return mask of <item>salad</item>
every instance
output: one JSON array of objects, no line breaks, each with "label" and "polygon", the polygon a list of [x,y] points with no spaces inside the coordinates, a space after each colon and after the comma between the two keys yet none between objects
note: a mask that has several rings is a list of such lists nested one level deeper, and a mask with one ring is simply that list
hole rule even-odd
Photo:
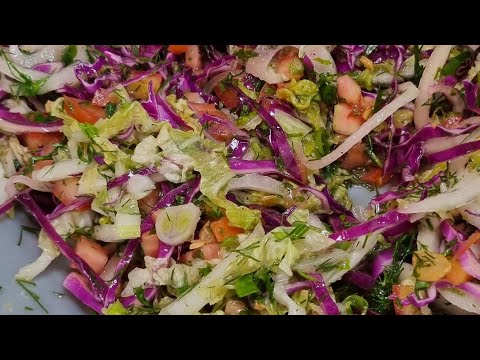
[{"label": "salad", "polygon": [[[12,45],[0,47],[0,215],[13,217],[18,210],[27,211],[38,224],[39,259],[19,269],[15,279],[24,283],[31,282],[60,256],[69,259],[71,271],[62,284],[78,300],[100,315],[163,314],[422,315],[437,313],[442,302],[467,312],[480,314],[480,105],[478,91],[480,64],[478,45],[147,45]],[[366,208],[351,201],[350,188],[360,186],[376,192]]]}]

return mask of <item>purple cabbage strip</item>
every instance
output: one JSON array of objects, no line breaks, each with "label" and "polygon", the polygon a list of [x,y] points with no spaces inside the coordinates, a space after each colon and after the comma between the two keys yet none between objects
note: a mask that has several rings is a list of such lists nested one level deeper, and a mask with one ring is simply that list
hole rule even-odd
[{"label": "purple cabbage strip", "polygon": [[105,165],[104,156],[102,155],[95,155],[94,158],[95,162],[99,165]]},{"label": "purple cabbage strip", "polygon": [[[135,305],[135,304],[139,304],[139,303],[136,296],[132,294],[132,296],[121,298],[120,300],[122,304],[125,308],[128,308]],[[144,289],[144,295],[146,300],[149,301],[153,300],[157,294],[159,290],[155,287],[153,288],[148,288]]]},{"label": "purple cabbage strip", "polygon": [[198,83],[211,77],[215,75],[226,71],[230,71],[234,70],[237,63],[236,57],[231,55],[227,55],[215,60],[206,66],[204,68],[202,73],[194,77],[194,80]]},{"label": "purple cabbage strip", "polygon": [[248,139],[248,133],[236,127],[234,123],[228,120],[215,116],[208,114],[202,114],[199,121],[202,125],[206,125],[206,131],[212,134],[216,132],[220,132],[220,134],[232,134],[239,138],[243,138]]},{"label": "purple cabbage strip", "polygon": [[80,197],[75,200],[75,201],[68,205],[60,204],[57,206],[51,214],[47,215],[48,220],[53,220],[68,212],[74,211],[79,208],[83,206],[88,206],[92,203],[93,199],[92,197]]},{"label": "purple cabbage strip", "polygon": [[348,272],[345,276],[345,278],[357,286],[365,290],[369,290],[374,286],[377,279],[384,271],[386,267],[392,264],[393,260],[393,248],[391,247],[379,253],[374,259],[372,263],[372,268],[371,275],[365,273],[360,271],[354,270]]},{"label": "purple cabbage strip", "polygon": [[173,246],[166,244],[161,241],[160,240],[160,244],[158,252],[157,258],[165,258],[169,259],[172,256],[175,246]]},{"label": "purple cabbage strip", "polygon": [[262,173],[278,171],[277,167],[274,161],[270,160],[251,160],[233,159],[233,158],[229,160],[229,165],[231,170],[238,174]]},{"label": "purple cabbage strip", "polygon": [[289,222],[286,220],[287,216],[275,210],[261,205],[253,204],[248,206],[249,208],[258,210],[261,212],[262,220],[264,227],[265,231],[268,232],[279,226],[290,226]]},{"label": "purple cabbage strip", "polygon": [[386,238],[393,238],[399,235],[402,235],[409,232],[413,230],[416,226],[415,224],[410,222],[411,221],[404,221],[390,227],[382,231],[382,235]]},{"label": "purple cabbage strip", "polygon": [[[158,107],[157,99],[156,95],[153,90],[153,83],[154,82],[150,81],[148,87],[148,100],[141,101],[140,103],[142,106],[153,119],[159,120],[160,118],[159,105]],[[178,123],[174,122],[175,126],[178,127]]]},{"label": "purple cabbage strip", "polygon": [[231,154],[231,158],[235,159],[239,159],[243,157],[248,150],[250,145],[249,140],[240,138],[233,137],[229,144],[227,146]]},{"label": "purple cabbage strip", "polygon": [[467,293],[476,299],[480,301],[480,284],[475,283],[471,282],[466,282],[460,285],[456,286],[455,286],[450,283],[446,281],[437,281],[436,284],[437,289],[444,288],[450,288],[459,290]]},{"label": "purple cabbage strip", "polygon": [[194,181],[191,187],[188,188],[184,196],[185,196],[185,199],[184,204],[192,202],[194,198],[200,190],[200,178],[199,178],[195,180],[192,181]]},{"label": "purple cabbage strip", "polygon": [[314,175],[315,182],[318,184],[322,184],[325,185],[321,192],[327,200],[330,207],[334,212],[335,213],[340,214],[344,214],[351,217],[355,218],[355,217],[352,212],[347,209],[342,205],[336,201],[330,193],[330,192],[326,183],[319,175]]},{"label": "purple cabbage strip", "polygon": [[440,81],[444,85],[452,87],[456,85],[457,83],[457,78],[456,80],[455,76],[449,75],[445,77]]},{"label": "purple cabbage strip", "polygon": [[145,218],[142,222],[141,227],[141,233],[143,233],[151,230],[154,228],[154,224],[152,214],[156,210],[171,206],[175,203],[177,196],[185,196],[185,203],[191,202],[196,193],[198,193],[200,186],[200,178],[196,178],[185,183],[170,191],[163,196],[157,203],[149,214]]},{"label": "purple cabbage strip", "polygon": [[[96,62],[92,65],[81,63],[74,68],[75,75],[80,82],[88,93],[93,94],[99,89],[103,86],[104,82],[108,80],[118,80],[117,76],[113,74],[106,74],[99,76],[99,71],[105,63],[105,59],[103,57],[99,57]],[[88,79],[95,78],[91,84]]]},{"label": "purple cabbage strip", "polygon": [[309,186],[305,186],[303,187],[299,187],[298,190],[301,190],[309,192],[319,199],[322,203],[325,208],[326,212],[331,213],[333,212],[329,204],[329,202],[325,195],[322,192],[322,191],[315,189]]},{"label": "purple cabbage strip", "polygon": [[32,67],[32,69],[38,71],[43,72],[49,74],[51,74],[64,68],[64,66],[62,62],[48,62],[46,63],[38,64]]},{"label": "purple cabbage strip", "polygon": [[163,45],[141,45],[140,48],[140,52],[141,56],[149,58],[155,57],[154,56],[162,49]]},{"label": "purple cabbage strip", "polygon": [[272,137],[271,141],[278,146],[279,153],[283,160],[286,169],[292,176],[298,180],[302,179],[299,167],[294,154],[288,142],[288,140],[283,130],[274,117],[273,117],[262,107],[256,102],[243,93],[239,88],[230,84],[225,85],[234,91],[237,95],[242,103],[244,103],[255,110],[270,127],[272,133]]},{"label": "purple cabbage strip", "polygon": [[338,72],[343,73],[358,69],[358,66],[356,66],[356,59],[363,54],[365,50],[364,46],[356,45],[340,45],[335,48],[332,53],[336,66]]},{"label": "purple cabbage strip", "polygon": [[177,98],[181,98],[185,92],[195,92],[199,94],[206,103],[217,103],[218,99],[213,95],[207,93],[203,91],[191,75],[192,71],[189,69],[182,73],[178,73],[170,78],[168,85],[164,87],[162,91],[162,95],[166,95],[168,93],[175,93]]},{"label": "purple cabbage strip", "polygon": [[393,260],[393,247],[384,250],[377,254],[372,263],[372,272],[371,274],[374,279],[376,279],[382,274],[386,267],[392,264]]},{"label": "purple cabbage strip", "polygon": [[464,271],[475,278],[475,279],[480,280],[480,263],[471,249],[469,249],[459,257],[459,262],[461,265]]},{"label": "purple cabbage strip", "polygon": [[2,204],[0,206],[0,216],[4,215],[7,212],[12,208],[15,206],[16,198],[14,197],[7,200]]},{"label": "purple cabbage strip", "polygon": [[156,72],[158,70],[158,66],[153,68],[146,71],[141,72],[125,81],[120,84],[123,86],[127,86],[131,84],[144,79]]},{"label": "purple cabbage strip", "polygon": [[[420,189],[418,187],[411,190],[405,191],[388,191],[384,193],[377,196],[373,197],[370,203],[371,205],[375,205],[382,204],[389,201],[401,198],[403,198],[416,191]],[[435,175],[429,180],[421,184],[421,189],[430,189],[431,187],[439,185],[442,181],[440,176],[444,174],[441,172]]]},{"label": "purple cabbage strip", "polygon": [[116,136],[116,139],[120,141],[124,141],[128,139],[133,133],[134,129],[134,125],[131,125],[131,126],[124,130]]},{"label": "purple cabbage strip", "polygon": [[290,295],[298,291],[306,289],[311,289],[311,282],[307,280],[303,280],[305,281],[300,281],[289,284],[285,286],[285,289],[288,295]]},{"label": "purple cabbage strip", "polygon": [[451,160],[464,155],[468,154],[472,152],[480,149],[480,140],[464,143],[442,151],[437,152],[426,156],[430,163],[434,164],[437,163]]},{"label": "purple cabbage strip", "polygon": [[410,147],[406,154],[402,157],[397,157],[398,165],[403,165],[402,172],[402,177],[403,181],[407,182],[411,181],[415,179],[414,175],[418,170],[420,166],[420,163],[425,151],[424,150],[423,143],[417,143]]},{"label": "purple cabbage strip", "polygon": [[4,106],[0,105],[0,118],[1,120],[9,123],[16,131],[21,132],[55,132],[59,131],[64,122],[61,121],[55,121],[43,123],[39,123],[30,121],[26,117],[19,113],[12,112]]},{"label": "purple cabbage strip", "polygon": [[78,300],[98,313],[102,315],[103,303],[97,299],[95,295],[91,290],[85,278],[81,275],[75,272],[71,272],[65,279],[62,285],[73,294]]},{"label": "purple cabbage strip", "polygon": [[266,97],[262,99],[262,104],[268,113],[273,117],[275,116],[275,110],[280,110],[290,115],[291,116],[301,120],[298,113],[292,105],[288,103],[278,99],[270,97]]},{"label": "purple cabbage strip", "polygon": [[2,100],[6,97],[10,95],[10,94],[3,90],[0,90],[0,100]]},{"label": "purple cabbage strip", "polygon": [[60,94],[70,96],[78,99],[85,100],[91,100],[95,94],[91,94],[86,91],[87,90],[82,90],[75,87],[69,85],[65,85],[64,87],[57,90],[56,92]]},{"label": "purple cabbage strip", "polygon": [[478,100],[478,84],[475,84],[468,80],[464,80],[463,83],[465,91],[465,101],[468,109],[477,113],[480,113],[480,107],[479,109],[477,98]]},{"label": "purple cabbage strip", "polygon": [[132,176],[136,175],[149,176],[158,172],[158,169],[155,167],[147,167],[132,171],[128,172],[119,176],[108,181],[107,186],[108,190],[122,185],[128,181]]},{"label": "purple cabbage strip", "polygon": [[104,303],[104,307],[108,307],[112,303],[115,301],[118,287],[121,282],[121,277],[125,268],[129,265],[137,249],[140,244],[140,238],[129,240],[122,256],[115,269],[115,273],[112,280],[109,285],[108,290],[105,297]]},{"label": "purple cabbage strip", "polygon": [[465,212],[473,216],[480,217],[480,213],[478,213],[471,211],[467,209],[466,211],[465,209]]},{"label": "purple cabbage strip", "polygon": [[378,230],[386,230],[394,226],[409,220],[411,215],[398,213],[395,209],[384,214],[378,216],[371,220],[338,232],[332,233],[329,237],[336,241],[352,240],[364,235],[366,235]]},{"label": "purple cabbage strip", "polygon": [[[166,120],[171,124],[173,128],[179,128],[186,131],[191,128],[185,123],[181,117],[172,110],[170,106],[164,98],[159,94],[156,98],[158,104],[159,114],[159,118]],[[176,126],[173,124],[176,123]]]},{"label": "purple cabbage strip", "polygon": [[472,131],[480,126],[480,122],[466,127],[459,128],[455,128],[451,129],[438,125],[427,124],[412,135],[408,140],[401,143],[397,145],[393,145],[393,148],[396,149],[403,147],[411,148],[415,143],[422,142],[429,139],[433,138],[464,134]]},{"label": "purple cabbage strip", "polygon": [[176,129],[180,128],[185,129],[189,128],[180,116],[175,113],[170,107],[168,103],[159,95],[156,95],[153,90],[153,84],[150,80],[148,90],[149,95],[148,100],[139,102],[142,106],[147,112],[151,117],[157,120],[163,120],[169,122],[172,127]]},{"label": "purple cabbage strip", "polygon": [[339,216],[332,216],[322,215],[322,219],[320,219],[324,222],[328,222],[332,228],[334,232],[338,232],[350,226],[346,225],[356,224],[358,223],[358,219],[348,215],[341,215],[342,219],[339,218]]},{"label": "purple cabbage strip", "polygon": [[330,294],[322,276],[317,273],[308,274],[316,280],[314,281],[310,281],[312,289],[314,292],[322,308],[327,315],[339,315],[339,310],[337,305]]},{"label": "purple cabbage strip", "polygon": [[401,45],[378,45],[377,48],[367,57],[377,64],[384,62],[392,58],[395,62],[395,69],[398,71],[403,63],[406,53],[406,49]]},{"label": "purple cabbage strip", "polygon": [[305,70],[305,77],[309,80],[313,82],[316,82],[316,75],[314,70],[314,66],[310,58],[306,55],[304,55],[302,60]]},{"label": "purple cabbage strip", "polygon": [[95,293],[97,298],[103,300],[107,290],[107,285],[83,259],[77,255],[74,251],[62,237],[58,233],[44,214],[38,205],[27,192],[17,195],[18,201],[29,211],[39,224],[45,231],[50,238],[55,244],[63,255],[77,266],[79,270],[89,281]]},{"label": "purple cabbage strip", "polygon": [[[412,305],[419,308],[430,304],[436,299],[437,295],[437,287],[435,283],[432,283],[428,289],[427,292],[427,297],[421,300],[415,292],[411,294],[405,299],[401,300],[401,305],[404,306],[408,305]],[[392,294],[389,298],[389,299],[394,300],[396,299],[396,294]]]},{"label": "purple cabbage strip", "polygon": [[408,191],[388,191],[384,193],[376,196],[371,199],[370,204],[373,205],[377,205],[382,204],[386,202],[394,200],[405,197],[406,196],[411,192]]},{"label": "purple cabbage strip", "polygon": [[447,242],[454,240],[464,241],[465,240],[465,236],[461,233],[455,229],[455,228],[450,221],[451,220],[445,219],[440,224],[440,230],[442,234]]},{"label": "purple cabbage strip", "polygon": [[349,281],[360,288],[366,290],[368,290],[374,287],[376,280],[376,279],[372,277],[372,276],[360,271],[354,270],[352,270],[345,274],[345,279]]}]

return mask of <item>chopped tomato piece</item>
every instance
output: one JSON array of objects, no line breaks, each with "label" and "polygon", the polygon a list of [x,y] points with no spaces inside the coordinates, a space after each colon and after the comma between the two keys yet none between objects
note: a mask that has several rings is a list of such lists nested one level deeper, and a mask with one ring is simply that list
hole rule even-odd
[{"label": "chopped tomato piece", "polygon": [[218,110],[215,106],[215,104],[205,103],[194,103],[190,102],[189,105],[194,111],[196,111],[201,114],[206,114],[218,117],[227,120],[231,121],[231,119],[229,115],[222,111]]},{"label": "chopped tomato piece", "polygon": [[53,151],[53,145],[61,143],[65,137],[62,133],[58,132],[46,133],[32,132],[30,133],[25,133],[20,135],[21,140],[30,151],[35,151],[43,147],[50,147]]},{"label": "chopped tomato piece", "polygon": [[392,287],[393,292],[397,297],[397,299],[393,301],[395,313],[398,315],[420,315],[420,309],[410,304],[405,306],[401,305],[400,301],[406,299],[410,294],[414,292],[414,285],[401,285],[397,284]]},{"label": "chopped tomato piece", "polygon": [[447,276],[445,276],[448,281],[454,285],[460,285],[472,279],[472,276],[465,272],[465,271],[457,259],[453,259],[449,262],[451,262],[451,268],[450,272],[445,275]]},{"label": "chopped tomato piece", "polygon": [[354,168],[367,166],[369,164],[370,160],[365,150],[365,145],[361,142],[356,144],[347,152],[342,160],[342,165],[346,170],[350,171],[354,169]]},{"label": "chopped tomato piece", "polygon": [[92,104],[91,102],[69,97],[65,96],[64,99],[64,110],[67,114],[75,119],[79,122],[84,123],[95,124],[100,118],[106,118],[105,109],[97,105]]},{"label": "chopped tomato piece", "polygon": [[[152,82],[152,87],[155,94],[159,91],[162,81],[162,75],[154,73],[144,78],[134,82],[126,86],[126,89],[133,99],[140,100],[148,100],[149,94],[149,83]],[[132,72],[132,77],[137,76],[139,72]]]},{"label": "chopped tomato piece", "polygon": [[188,45],[186,50],[185,53],[185,66],[192,69],[194,73],[202,69],[202,61],[201,56],[200,49],[198,45]]},{"label": "chopped tomato piece", "polygon": [[347,104],[351,105],[355,105],[359,104],[362,98],[360,86],[348,75],[343,75],[338,77],[337,82],[337,93],[339,98],[344,100]]},{"label": "chopped tomato piece", "polygon": [[189,45],[169,45],[167,49],[168,51],[177,55],[179,55],[185,53],[188,48]]},{"label": "chopped tomato piece", "polygon": [[150,194],[138,201],[139,208],[146,213],[150,213],[158,201],[159,195],[159,190],[155,189],[150,193]]},{"label": "chopped tomato piece", "polygon": [[200,249],[201,254],[200,257],[205,260],[210,260],[214,259],[219,258],[219,254],[220,246],[218,243],[210,243],[202,246]]},{"label": "chopped tomato piece", "polygon": [[39,170],[43,168],[44,167],[48,166],[53,165],[54,161],[52,160],[39,160],[41,161],[36,161],[33,166],[33,170]]},{"label": "chopped tomato piece", "polygon": [[154,233],[146,232],[142,234],[141,239],[141,245],[145,255],[153,257],[157,257],[159,249],[160,244],[160,240],[156,234],[157,233]]},{"label": "chopped tomato piece", "polygon": [[232,226],[229,223],[227,217],[223,217],[218,220],[214,221],[210,223],[210,227],[214,234],[217,241],[221,242],[227,238],[243,233],[244,231],[243,229]]},{"label": "chopped tomato piece", "polygon": [[333,130],[337,133],[345,135],[350,135],[356,132],[360,128],[364,121],[363,117],[359,115],[355,115],[353,110],[351,106],[345,103],[339,103],[334,106],[333,125]]},{"label": "chopped tomato piece", "polygon": [[453,259],[457,259],[466,252],[469,248],[480,240],[480,232],[475,232],[465,241],[460,243],[458,248],[455,253],[453,257]]},{"label": "chopped tomato piece", "polygon": [[121,100],[121,97],[115,92],[111,90],[113,89],[105,89],[101,88],[96,91],[92,100],[92,103],[99,106],[104,107],[108,104],[107,103],[119,104]]},{"label": "chopped tomato piece", "polygon": [[276,65],[275,68],[276,72],[282,74],[288,81],[293,79],[297,80],[301,79],[304,73],[304,66],[302,61],[298,57],[298,49],[293,47],[287,47],[281,50],[280,50],[275,60],[274,61]]},{"label": "chopped tomato piece", "polygon": [[[74,178],[69,178],[53,182],[53,187],[52,192],[64,205],[68,205],[72,203],[77,200],[78,194],[78,184],[80,177],[72,177]],[[82,211],[90,209],[90,205],[87,204],[76,210],[78,211]]]},{"label": "chopped tomato piece", "polygon": [[443,121],[443,125],[447,128],[457,128],[459,123],[462,121],[463,121],[463,116],[460,114],[453,114],[444,119]]},{"label": "chopped tomato piece", "polygon": [[195,256],[198,250],[191,250],[181,255],[179,262],[185,264],[191,263],[196,257],[197,256]]},{"label": "chopped tomato piece", "polygon": [[360,87],[349,75],[342,75],[337,80],[337,95],[342,102],[336,105],[334,109],[333,124],[334,131],[340,134],[346,135],[350,135],[357,131],[360,128],[364,121],[368,119],[372,112],[374,104],[374,100],[369,97],[362,97]]},{"label": "chopped tomato piece", "polygon": [[97,274],[100,274],[103,270],[105,266],[108,261],[108,257],[106,252],[101,245],[89,239],[82,235],[79,240],[76,244],[75,249],[76,254],[80,256]]},{"label": "chopped tomato piece", "polygon": [[383,177],[382,172],[383,174],[383,170],[379,168],[373,168],[366,170],[360,177],[361,180],[366,183],[376,187],[380,187],[386,183],[389,179],[389,176]]},{"label": "chopped tomato piece", "polygon": [[214,92],[216,95],[225,106],[226,107],[231,110],[237,108],[239,104],[239,99],[235,92],[233,90],[229,89],[224,89],[223,92],[220,86],[221,85],[218,85],[214,87]]}]

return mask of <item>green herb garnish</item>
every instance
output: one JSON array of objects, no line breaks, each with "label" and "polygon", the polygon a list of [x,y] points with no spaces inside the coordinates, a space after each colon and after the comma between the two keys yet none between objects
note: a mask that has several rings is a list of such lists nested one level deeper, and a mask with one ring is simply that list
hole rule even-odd
[{"label": "green herb garnish", "polygon": [[65,50],[62,56],[62,58],[61,60],[64,65],[67,66],[73,63],[76,55],[77,55],[77,45],[69,45]]},{"label": "green herb garnish", "polygon": [[254,51],[249,49],[239,49],[233,53],[233,55],[242,60],[247,60],[254,57],[257,57],[258,55],[259,54]]},{"label": "green herb garnish", "polygon": [[406,258],[414,252],[414,241],[417,235],[416,233],[410,233],[404,235],[399,239],[396,242],[394,246],[393,260],[392,264],[386,267],[383,274],[377,281],[372,291],[369,296],[368,300],[372,310],[381,314],[385,314],[393,312],[393,304],[389,297],[392,292],[393,285],[398,282],[398,278],[402,271],[402,265]]},{"label": "green herb garnish", "polygon": [[254,273],[252,273],[240,277],[240,278],[236,279],[234,283],[236,293],[238,297],[242,298],[249,295],[253,294],[259,291],[259,289],[254,279]]},{"label": "green herb garnish", "polygon": [[21,229],[19,239],[17,243],[17,246],[20,246],[23,239],[23,232],[26,231],[35,235],[38,235],[40,231],[40,229],[38,228],[30,227],[25,225],[21,225]]},{"label": "green herb garnish", "polygon": [[115,113],[117,109],[117,105],[113,103],[109,102],[108,102],[105,107],[106,116],[109,118]]},{"label": "green herb garnish", "polygon": [[144,293],[145,291],[146,290],[141,287],[138,287],[133,289],[134,293],[137,298],[144,306],[148,308],[152,307],[152,304],[146,299]]},{"label": "green herb garnish", "polygon": [[420,47],[419,45],[414,45],[414,76],[412,80],[413,83],[418,86],[419,83],[423,73],[425,67],[419,63],[421,59],[420,56],[420,52],[423,46]]},{"label": "green herb garnish", "polygon": [[467,59],[471,57],[470,53],[469,51],[465,51],[460,53],[456,56],[447,62],[441,71],[441,74],[445,76],[452,75],[454,75],[457,70]]},{"label": "green herb garnish", "polygon": [[40,303],[39,299],[40,299],[39,295],[29,289],[27,286],[28,285],[36,286],[37,285],[33,282],[24,280],[16,280],[17,284],[23,289],[24,289],[29,296],[48,314],[48,310]]}]

